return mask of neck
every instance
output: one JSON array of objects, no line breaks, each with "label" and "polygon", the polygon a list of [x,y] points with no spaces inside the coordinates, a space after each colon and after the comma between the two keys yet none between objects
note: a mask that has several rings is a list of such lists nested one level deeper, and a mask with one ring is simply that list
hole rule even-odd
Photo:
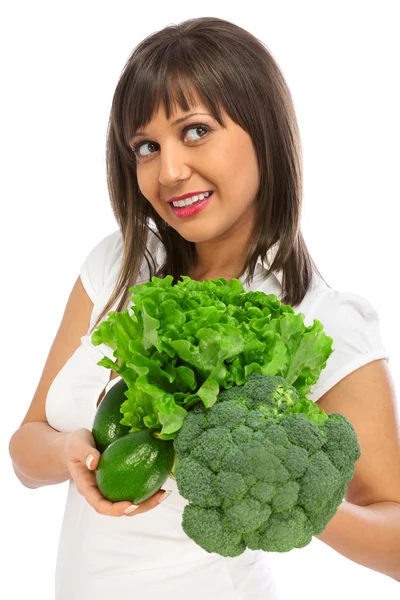
[{"label": "neck", "polygon": [[249,209],[244,218],[238,221],[222,234],[211,240],[196,243],[196,261],[192,270],[196,276],[210,279],[220,277],[228,279],[240,276],[244,268],[249,249],[249,244],[254,228],[254,211]]},{"label": "neck", "polygon": [[[245,266],[245,256],[244,252],[238,256],[234,256],[232,252],[226,251],[222,253],[217,251],[217,248],[202,248],[200,252],[196,244],[197,256],[197,260],[191,271],[192,273],[191,278],[200,280],[207,279],[211,279],[223,277],[229,280],[232,278],[239,278]],[[230,258],[227,261],[226,257]]]}]

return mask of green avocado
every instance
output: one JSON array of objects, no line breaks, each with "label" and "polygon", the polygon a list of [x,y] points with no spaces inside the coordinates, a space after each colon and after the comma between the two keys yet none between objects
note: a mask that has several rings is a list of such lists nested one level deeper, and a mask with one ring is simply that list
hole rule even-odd
[{"label": "green avocado", "polygon": [[113,502],[129,500],[136,504],[145,501],[156,493],[164,483],[170,474],[175,458],[175,452],[172,440],[162,440],[154,437],[150,429],[147,429],[131,433],[121,437],[109,445],[101,456],[98,466],[95,472],[96,476],[97,486],[104,497]]},{"label": "green avocado", "polygon": [[96,447],[101,454],[112,442],[129,433],[131,427],[120,424],[123,415],[120,411],[120,407],[126,399],[125,392],[128,388],[125,381],[122,379],[109,389],[100,403],[95,416],[92,428],[92,434],[96,443]]}]

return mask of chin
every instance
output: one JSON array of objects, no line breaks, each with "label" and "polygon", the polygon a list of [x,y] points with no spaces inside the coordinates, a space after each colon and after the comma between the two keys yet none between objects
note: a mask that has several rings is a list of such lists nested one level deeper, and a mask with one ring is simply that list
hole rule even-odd
[{"label": "chin", "polygon": [[176,230],[182,238],[189,242],[196,243],[206,242],[214,239],[215,235],[210,234],[203,231],[199,231],[199,229],[194,228],[193,232],[183,231],[176,229]]}]

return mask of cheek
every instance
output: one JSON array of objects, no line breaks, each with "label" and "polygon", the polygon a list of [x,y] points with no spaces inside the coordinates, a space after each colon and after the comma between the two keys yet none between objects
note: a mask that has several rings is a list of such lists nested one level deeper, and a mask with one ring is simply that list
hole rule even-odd
[{"label": "cheek", "polygon": [[245,197],[252,201],[255,197],[258,191],[259,187],[259,174],[258,165],[256,157],[252,157],[252,159],[248,161],[246,165],[242,167],[242,179],[240,183],[240,187]]},{"label": "cheek", "polygon": [[217,169],[221,176],[220,180],[225,188],[233,191],[236,197],[240,196],[240,198],[244,199],[249,197],[253,198],[257,192],[259,185],[259,173],[257,157],[253,145],[248,141],[246,137],[243,141],[242,137],[229,152],[221,153],[220,159],[210,164],[218,165]]},{"label": "cheek", "polygon": [[[157,194],[158,192],[154,183],[152,184],[151,178],[141,178],[143,179],[138,178],[138,187],[140,192],[145,199],[145,201],[152,205],[155,210],[157,210]],[[159,205],[158,208],[159,211]]]},{"label": "cheek", "polygon": [[149,197],[151,188],[150,178],[146,177],[142,175],[138,174],[137,179],[138,187],[140,191],[145,197]]}]

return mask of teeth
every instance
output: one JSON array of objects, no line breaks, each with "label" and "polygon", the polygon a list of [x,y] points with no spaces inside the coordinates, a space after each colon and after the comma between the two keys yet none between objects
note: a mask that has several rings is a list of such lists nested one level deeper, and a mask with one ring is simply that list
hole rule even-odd
[{"label": "teeth", "polygon": [[202,200],[209,197],[211,192],[207,192],[204,194],[199,194],[181,201],[173,202],[174,207],[180,207],[189,206],[194,203],[200,200]]}]

